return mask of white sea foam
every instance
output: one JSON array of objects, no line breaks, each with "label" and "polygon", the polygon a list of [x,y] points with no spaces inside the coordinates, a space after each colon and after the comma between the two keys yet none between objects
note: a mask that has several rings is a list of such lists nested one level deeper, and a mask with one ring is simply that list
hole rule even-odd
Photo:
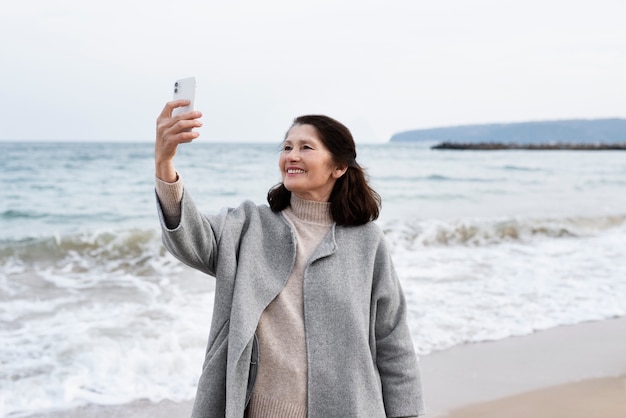
[{"label": "white sea foam", "polygon": [[396,266],[403,283],[409,305],[409,321],[415,344],[421,354],[448,348],[458,344],[507,338],[557,326],[626,315],[626,258],[621,250],[626,232],[626,224],[588,236],[562,236],[557,239],[543,235],[482,246],[457,244],[445,246],[395,247]]},{"label": "white sea foam", "polygon": [[213,301],[212,280],[183,267],[162,249],[158,236],[152,231],[122,230],[31,241],[3,251],[0,278],[0,360],[0,385],[2,389],[5,414],[12,416],[21,412],[65,408],[85,403],[118,404],[137,399],[163,400],[182,400],[192,398],[202,362]]}]

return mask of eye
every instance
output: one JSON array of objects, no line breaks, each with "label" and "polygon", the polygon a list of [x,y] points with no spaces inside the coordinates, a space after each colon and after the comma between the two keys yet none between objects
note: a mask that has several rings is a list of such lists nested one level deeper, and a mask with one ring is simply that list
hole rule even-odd
[{"label": "eye", "polygon": [[290,145],[284,144],[282,147],[282,151],[288,151],[292,150],[293,147]]}]

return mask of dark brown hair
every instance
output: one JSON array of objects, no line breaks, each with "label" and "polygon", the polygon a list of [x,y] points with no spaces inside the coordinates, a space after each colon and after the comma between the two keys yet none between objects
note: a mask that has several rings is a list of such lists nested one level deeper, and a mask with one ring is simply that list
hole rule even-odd
[{"label": "dark brown hair", "polygon": [[[378,193],[371,188],[367,181],[365,171],[356,161],[356,148],[352,135],[346,126],[328,116],[320,115],[306,115],[295,118],[290,128],[296,125],[310,125],[314,127],[320,139],[331,154],[336,165],[349,168],[336,182],[329,198],[331,214],[337,224],[343,226],[352,226],[361,225],[378,218],[381,205],[381,199]],[[274,212],[279,212],[290,206],[291,192],[285,188],[284,183],[279,183],[270,189],[267,196],[268,203]]]}]

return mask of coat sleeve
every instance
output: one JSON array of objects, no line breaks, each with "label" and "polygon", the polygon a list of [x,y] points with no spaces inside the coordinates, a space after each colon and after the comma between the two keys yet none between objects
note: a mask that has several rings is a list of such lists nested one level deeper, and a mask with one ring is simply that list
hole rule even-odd
[{"label": "coat sleeve", "polygon": [[374,279],[372,293],[375,315],[376,364],[379,372],[382,388],[382,393],[387,417],[409,417],[421,415],[424,413],[419,367],[407,321],[407,310],[406,301],[385,241],[381,238],[374,265]]},{"label": "coat sleeve", "polygon": [[178,259],[191,267],[210,275],[215,276],[219,237],[224,220],[225,214],[208,217],[200,213],[190,195],[185,190],[182,195],[180,220],[177,225],[168,225],[161,203],[157,196],[157,208],[161,225],[163,243],[167,250]]}]

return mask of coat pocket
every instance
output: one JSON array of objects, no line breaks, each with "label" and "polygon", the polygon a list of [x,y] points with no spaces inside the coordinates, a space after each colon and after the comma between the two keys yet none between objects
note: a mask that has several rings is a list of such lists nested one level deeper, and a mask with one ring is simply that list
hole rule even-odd
[{"label": "coat pocket", "polygon": [[229,332],[229,320],[227,320],[222,326],[217,333],[215,337],[207,346],[204,363],[204,368],[208,367],[207,366],[215,356],[216,353],[221,352],[223,347],[227,345]]},{"label": "coat pocket", "polygon": [[224,417],[224,413],[226,406],[226,380],[227,358],[229,331],[229,323],[227,320],[216,333],[214,338],[210,339],[207,349],[201,375],[198,383],[192,416],[195,418],[211,418]]},{"label": "coat pocket", "polygon": [[257,334],[255,333],[253,338],[251,358],[250,363],[250,367],[248,379],[245,405],[247,407],[251,398],[254,387],[256,380],[258,369],[259,354],[258,341]]}]

